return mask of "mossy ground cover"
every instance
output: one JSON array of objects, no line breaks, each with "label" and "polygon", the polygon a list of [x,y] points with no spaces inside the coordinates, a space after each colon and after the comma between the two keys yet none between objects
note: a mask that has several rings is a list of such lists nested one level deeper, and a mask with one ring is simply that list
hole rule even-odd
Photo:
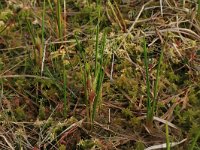
[{"label": "mossy ground cover", "polygon": [[[48,0],[44,1],[30,0],[0,0],[0,133],[0,149],[53,149],[66,150],[78,149],[82,150],[91,149],[111,150],[116,149],[128,150],[159,149],[159,148],[181,150],[195,150],[200,149],[200,46],[200,1],[146,0],[139,1],[133,0],[100,1],[88,0]],[[153,106],[155,100],[152,122],[148,122],[148,116],[149,106]],[[144,47],[144,40],[146,44],[146,55]]]}]

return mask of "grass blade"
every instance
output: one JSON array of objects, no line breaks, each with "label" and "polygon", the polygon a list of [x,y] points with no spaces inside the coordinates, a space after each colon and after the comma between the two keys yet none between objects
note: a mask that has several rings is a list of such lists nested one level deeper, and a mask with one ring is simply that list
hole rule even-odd
[{"label": "grass blade", "polygon": [[61,1],[59,0],[57,0],[57,10],[56,8],[57,20],[58,30],[58,34],[59,38],[62,38],[62,20],[61,16],[62,18],[61,13]]},{"label": "grass blade", "polygon": [[169,133],[168,124],[166,124],[166,149],[169,150],[170,150],[170,146]]},{"label": "grass blade", "polygon": [[102,90],[102,85],[104,77],[103,62],[103,55],[105,47],[106,41],[106,32],[104,32],[103,37],[102,44],[101,48],[99,52],[100,60],[98,64],[98,71],[95,77],[95,89],[96,95],[94,101],[93,107],[92,118],[92,122],[94,121],[98,105],[100,102]]},{"label": "grass blade", "polygon": [[67,72],[64,66],[63,74],[64,82],[64,86],[63,90],[64,94],[64,117],[67,117]]},{"label": "grass blade", "polygon": [[162,48],[161,53],[159,58],[158,67],[157,65],[156,79],[154,89],[154,96],[152,109],[152,113],[156,113],[155,112],[157,108],[157,101],[158,89],[158,85],[160,77],[161,65],[163,58],[163,50]]},{"label": "grass blade", "polygon": [[87,118],[88,123],[90,118],[89,114],[90,116],[89,111],[90,113],[89,109],[90,105],[89,107],[89,97],[87,87],[87,70],[89,70],[88,65],[90,64],[87,64],[85,56],[85,51],[81,45],[78,39],[76,34],[75,33],[75,38],[77,46],[78,51],[79,49],[80,58],[83,59],[84,68],[81,67],[81,72],[83,72],[83,77],[82,75],[83,81],[84,91],[85,95],[84,99],[85,99],[86,110]]},{"label": "grass blade", "polygon": [[100,16],[100,9],[98,6],[98,21],[96,29],[96,39],[95,52],[95,75],[96,77],[97,69],[98,58],[98,54],[99,40],[99,30]]},{"label": "grass blade", "polygon": [[152,118],[151,109],[152,109],[151,106],[150,90],[150,86],[149,75],[149,71],[148,64],[149,66],[148,60],[147,49],[146,44],[146,40],[144,39],[143,43],[144,57],[145,66],[146,74],[146,78],[147,92],[147,118],[148,122],[154,118]]}]

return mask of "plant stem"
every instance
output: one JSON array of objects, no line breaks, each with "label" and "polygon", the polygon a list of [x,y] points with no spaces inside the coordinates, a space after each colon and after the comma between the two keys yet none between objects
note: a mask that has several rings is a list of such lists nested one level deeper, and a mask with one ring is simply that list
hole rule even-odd
[{"label": "plant stem", "polygon": [[163,47],[161,51],[161,53],[159,59],[157,70],[156,75],[156,79],[154,89],[154,96],[152,110],[153,116],[155,112],[157,107],[157,101],[158,89],[158,85],[160,76],[161,64],[162,63],[164,47]]},{"label": "plant stem", "polygon": [[170,150],[170,146],[169,133],[168,124],[166,124],[166,144],[167,150]]},{"label": "plant stem", "polygon": [[98,6],[98,21],[96,29],[96,39],[95,52],[95,75],[96,77],[97,69],[98,57],[98,53],[99,39],[99,30],[100,16],[100,9]]},{"label": "plant stem", "polygon": [[148,64],[149,66],[148,62],[147,49],[146,44],[146,40],[144,39],[143,43],[144,57],[145,64],[146,76],[147,93],[147,120],[148,122],[152,120],[153,119],[152,117],[151,108],[152,110],[151,105],[150,90],[150,84],[149,77],[149,73]]},{"label": "plant stem", "polygon": [[59,38],[62,38],[62,24],[61,19],[62,21],[61,16],[61,1],[59,0],[57,0],[57,10],[56,8],[57,12],[57,20],[58,26]]},{"label": "plant stem", "polygon": [[63,67],[64,71],[63,71],[64,85],[64,90],[63,88],[64,92],[64,117],[67,117],[67,75],[65,67]]}]

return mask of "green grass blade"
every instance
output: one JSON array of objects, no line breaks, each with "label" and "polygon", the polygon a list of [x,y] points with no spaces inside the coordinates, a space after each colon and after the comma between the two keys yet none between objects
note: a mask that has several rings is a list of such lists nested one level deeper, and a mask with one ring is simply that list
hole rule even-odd
[{"label": "green grass blade", "polygon": [[100,63],[102,67],[103,64],[103,57],[104,51],[106,44],[106,37],[107,39],[106,31],[104,31],[103,36],[102,45],[100,53],[100,58],[101,56]]},{"label": "green grass blade", "polygon": [[98,59],[98,55],[99,51],[98,53],[99,41],[99,30],[100,16],[100,9],[98,6],[98,21],[96,29],[96,39],[95,52],[95,75],[96,77],[97,69]]},{"label": "green grass blade", "polygon": [[101,90],[102,86],[102,84],[104,76],[104,72],[102,68],[99,73],[98,78],[96,90],[96,95],[94,101],[93,108],[92,117],[92,121],[93,123],[96,115],[97,108],[99,103],[99,101],[101,97],[102,88]]},{"label": "green grass blade", "polygon": [[149,65],[148,60],[147,49],[146,44],[146,40],[144,39],[143,43],[144,57],[145,66],[146,74],[146,78],[147,92],[147,118],[148,120],[152,118],[152,115],[151,108],[152,110],[151,105],[150,90],[149,72],[148,65]]},{"label": "green grass blade", "polygon": [[36,37],[34,36],[35,34],[33,32],[33,28],[29,20],[26,18],[26,22],[28,30],[31,35],[33,44],[35,45],[36,43]]},{"label": "green grass blade", "polygon": [[63,71],[64,85],[64,90],[63,88],[64,96],[64,117],[67,117],[67,72],[65,68],[65,66]]},{"label": "green grass blade", "polygon": [[170,150],[170,146],[169,133],[168,124],[166,124],[166,149],[169,150]]},{"label": "green grass blade", "polygon": [[62,18],[61,20],[62,15],[61,17],[61,10],[62,12],[61,7],[61,1],[59,0],[57,0],[57,10],[56,8],[57,13],[56,11],[57,17],[57,22],[58,28],[59,38],[62,38],[62,20],[61,22]]},{"label": "green grass blade", "polygon": [[159,58],[158,67],[157,65],[156,79],[154,89],[154,96],[152,109],[152,113],[155,113],[157,106],[157,101],[158,89],[158,85],[160,77],[161,65],[163,58],[163,51],[164,51],[162,48],[161,53]]},{"label": "green grass blade", "polygon": [[48,0],[48,3],[52,12],[53,12],[53,8],[52,4],[50,0]]},{"label": "green grass blade", "polygon": [[102,86],[103,81],[104,77],[103,62],[103,55],[105,47],[106,41],[106,32],[104,32],[103,37],[102,44],[101,48],[99,52],[99,56],[101,57],[97,67],[98,69],[96,73],[97,73],[95,77],[95,89],[96,95],[94,101],[93,107],[92,118],[92,122],[94,121],[96,114],[97,108],[101,98]]},{"label": "green grass blade", "polygon": [[78,49],[80,54],[80,58],[83,59],[84,66],[84,70],[81,66],[81,72],[83,72],[83,77],[82,75],[84,90],[85,96],[84,100],[85,99],[86,110],[87,116],[87,118],[88,122],[90,118],[89,113],[89,106],[90,108],[89,103],[89,99],[87,87],[87,70],[89,70],[88,65],[89,65],[86,61],[85,55],[85,51],[81,45],[78,39],[76,34],[75,33],[75,38],[77,46],[77,50]]},{"label": "green grass blade", "polygon": [[44,48],[45,40],[44,36],[45,32],[45,8],[46,10],[45,6],[46,8],[45,4],[46,2],[45,1],[47,0],[44,0],[43,6],[43,10],[42,23],[42,50]]}]

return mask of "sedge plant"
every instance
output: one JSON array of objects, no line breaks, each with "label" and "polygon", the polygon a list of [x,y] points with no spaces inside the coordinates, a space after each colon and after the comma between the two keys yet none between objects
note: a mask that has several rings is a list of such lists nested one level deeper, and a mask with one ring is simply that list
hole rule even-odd
[{"label": "sedge plant", "polygon": [[[44,44],[44,40],[45,28],[44,24],[45,10],[45,0],[44,1],[43,5],[42,18],[42,28],[41,37],[42,35],[41,39],[40,37],[37,33],[34,29],[34,27],[31,22],[28,18],[29,14],[28,13],[25,17],[27,18],[25,18],[28,31],[30,34],[32,41],[32,42],[34,46],[34,63],[37,65],[35,65],[37,72],[36,74],[38,74],[38,69],[41,69],[41,74],[42,72],[43,54]],[[42,89],[40,89],[40,84],[38,81],[36,84],[37,91],[36,89],[37,100],[38,98],[38,91]],[[36,32],[36,34],[34,33]],[[38,103],[38,100],[37,101]]]},{"label": "sedge plant", "polygon": [[81,72],[83,72],[82,81],[83,79],[84,93],[85,95],[84,102],[86,106],[87,121],[88,120],[89,122],[89,103],[88,96],[89,98],[88,93],[89,95],[88,88],[89,88],[87,82],[89,82],[89,76],[90,78],[89,69],[89,65],[87,61],[86,62],[85,50],[79,41],[77,37],[77,35],[75,35],[76,42],[77,46],[77,48],[79,51],[80,58],[83,60],[83,68],[81,68]]},{"label": "sedge plant", "polygon": [[[58,34],[58,38],[62,40],[63,40],[63,30],[64,32],[63,26],[64,28],[63,24],[62,11],[61,0],[57,0],[56,3],[56,16],[57,22]],[[66,68],[67,64],[64,58],[66,57],[62,56],[63,68],[63,92],[64,96],[63,100],[64,104],[64,108],[63,113],[65,118],[67,115],[67,111],[68,109],[67,104],[68,106],[67,101],[67,72]]]},{"label": "sedge plant", "polygon": [[151,91],[149,76],[149,68],[148,55],[146,43],[146,42],[145,38],[143,44],[144,55],[144,59],[146,75],[146,84],[147,88],[146,86],[147,92],[147,125],[148,127],[152,127],[153,119],[154,116],[157,110],[157,104],[158,100],[157,99],[158,91],[158,87],[160,75],[161,65],[163,57],[163,50],[164,46],[162,49],[160,55],[159,60],[157,65],[156,78],[153,91],[153,99],[151,96],[150,89]]},{"label": "sedge plant", "polygon": [[[77,37],[78,36],[75,36],[77,45],[77,47],[79,51],[80,56],[83,61],[83,65],[84,67],[82,68],[83,76],[83,81],[85,97],[85,101],[87,114],[87,120],[93,123],[96,116],[97,111],[100,106],[101,97],[102,93],[102,87],[104,76],[103,64],[104,60],[103,57],[106,41],[106,32],[103,33],[103,37],[101,41],[99,39],[99,24],[100,22],[98,18],[98,21],[96,29],[96,33],[95,52],[95,65],[93,70],[92,67],[88,61],[86,59],[85,51],[83,47],[81,45]],[[100,11],[99,13],[99,18],[100,16]]]},{"label": "sedge plant", "polygon": [[[45,20],[46,0],[43,1],[43,5],[42,20],[42,41],[41,39],[42,43],[42,45],[41,56],[42,54],[41,59],[41,76],[42,76],[44,68],[45,52],[44,48],[45,50]],[[40,100],[39,115],[40,118],[43,119],[45,118],[44,108],[42,102],[43,104],[42,100]],[[41,90],[42,90],[41,86],[38,82],[38,87],[39,85]]]}]

